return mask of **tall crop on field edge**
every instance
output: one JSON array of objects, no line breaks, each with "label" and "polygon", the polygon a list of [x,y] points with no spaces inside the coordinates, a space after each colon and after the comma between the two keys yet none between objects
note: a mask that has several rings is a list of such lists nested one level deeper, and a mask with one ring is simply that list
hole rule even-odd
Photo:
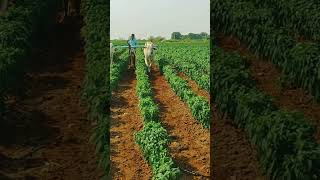
[{"label": "tall crop on field edge", "polygon": [[125,53],[125,50],[115,54],[114,59],[115,59],[115,63],[110,66],[110,93],[112,93],[112,91],[116,90],[117,87],[121,77],[122,77],[121,75],[127,70],[129,62],[127,53],[126,55]]},{"label": "tall crop on field edge", "polygon": [[105,176],[109,178],[110,168],[110,136],[109,132],[110,128],[110,112],[109,108],[110,104],[110,91],[109,80],[110,66],[109,35],[109,2],[104,0],[81,0],[81,13],[84,17],[85,25],[82,30],[82,35],[85,40],[85,51],[87,63],[86,64],[86,74],[84,82],[83,98],[87,103],[88,106],[90,119],[97,121],[97,126],[91,138],[91,139],[96,145],[97,154],[100,155],[99,163],[104,169]]},{"label": "tall crop on field edge", "polygon": [[54,19],[58,4],[58,2],[54,0],[27,0],[23,1],[17,1],[14,7],[9,8],[6,15],[0,17],[0,115],[0,119],[4,117],[6,96],[9,94],[19,95],[21,92],[24,70],[24,64],[23,60],[28,57],[31,47],[34,43],[34,40],[47,31],[50,24]]},{"label": "tall crop on field edge", "polygon": [[262,170],[270,179],[279,180],[291,180],[314,179],[319,179],[320,169],[319,171],[320,159],[320,147],[316,142],[313,136],[315,130],[301,114],[277,109],[273,103],[271,98],[261,93],[255,86],[254,81],[249,72],[248,65],[240,56],[234,53],[227,53],[217,48],[213,48],[216,58],[212,65],[212,79],[213,83],[212,92],[212,98],[217,103],[218,111],[227,113],[234,121],[238,126],[244,128],[248,134],[253,144],[257,145],[258,149],[258,156]]},{"label": "tall crop on field edge", "polygon": [[280,28],[276,26],[276,20],[273,13],[270,8],[256,8],[253,2],[248,1],[224,0],[219,0],[215,1],[212,1],[211,5],[216,10],[212,12],[212,18],[216,25],[216,29],[228,35],[234,35],[247,44],[249,48],[259,55],[269,57],[274,64],[282,68],[289,79],[297,85],[303,88],[313,95],[317,101],[320,101],[320,70],[320,64],[318,60],[320,57],[319,45],[315,43],[296,43],[294,39],[290,34],[290,29],[283,27]]}]

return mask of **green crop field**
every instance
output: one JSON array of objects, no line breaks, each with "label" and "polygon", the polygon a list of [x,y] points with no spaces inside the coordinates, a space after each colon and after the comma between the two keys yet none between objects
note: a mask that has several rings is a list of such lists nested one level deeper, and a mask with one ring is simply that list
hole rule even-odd
[{"label": "green crop field", "polygon": [[226,114],[232,120],[233,124],[243,130],[247,138],[254,147],[257,154],[256,158],[259,163],[259,173],[267,179],[284,180],[320,179],[319,165],[320,161],[319,130],[319,118],[318,113],[320,90],[319,31],[319,3],[315,1],[298,0],[284,1],[238,0],[218,0],[211,2],[213,27],[216,33],[212,36],[216,39],[212,52],[215,59],[211,65],[212,69],[212,76],[211,89],[213,102],[221,114]]},{"label": "green crop field", "polygon": [[[209,143],[209,131],[211,116],[209,98],[210,81],[209,50],[210,50],[208,41],[180,42],[164,41],[160,42],[156,42],[157,48],[155,52],[155,59],[152,70],[149,74],[145,62],[142,48],[137,48],[137,58],[136,69],[134,74],[127,68],[128,64],[123,62],[128,62],[128,50],[116,50],[116,54],[121,54],[121,56],[116,55],[114,62],[111,66],[111,86],[113,91],[112,95],[112,99],[120,95],[124,99],[123,93],[130,89],[123,90],[123,82],[132,88],[136,95],[138,103],[133,105],[139,109],[141,118],[136,120],[144,125],[140,131],[133,131],[131,135],[134,139],[134,143],[138,145],[143,158],[150,166],[152,170],[152,179],[180,179],[187,176],[193,176],[185,172],[185,168],[181,166],[176,154],[170,154],[174,149],[172,146],[172,130],[168,130],[167,117],[170,110],[175,111],[181,108],[185,108],[186,112],[182,114],[176,114],[171,120],[180,123],[190,123],[197,124],[192,131],[198,132],[201,137],[206,137],[205,141]],[[154,90],[159,78],[166,83],[167,89],[162,89],[163,93],[170,92],[175,96],[175,101],[179,102],[176,108],[174,104],[166,105],[171,107],[164,110],[160,103],[170,103],[158,97],[160,92]],[[203,154],[200,156],[209,156],[209,145],[199,141],[198,148],[202,147]],[[209,176],[209,157],[204,163],[207,171],[198,172],[204,176]],[[123,78],[127,79],[136,78],[136,85],[131,87],[128,82],[118,81]],[[190,81],[194,82],[194,86],[207,94],[207,96],[200,95],[189,85]],[[125,45],[127,41],[111,41],[115,46],[120,45]],[[183,116],[191,114],[187,122],[183,122]],[[193,156],[180,154],[190,160],[194,158]],[[111,126],[111,132],[120,131],[115,127]],[[177,125],[174,129],[181,131],[186,131]],[[111,122],[120,121],[112,115]],[[192,167],[196,167],[197,164],[187,163]],[[139,45],[143,45],[145,41],[139,41]],[[190,136],[181,141],[185,141],[193,136]],[[115,109],[111,102],[111,110]],[[186,145],[190,150],[193,146]],[[123,113],[128,113],[124,108]],[[186,126],[191,128],[191,124]],[[115,137],[111,137],[112,142]],[[128,133],[132,132],[128,129]],[[178,141],[176,143],[183,143]],[[113,149],[111,144],[111,150]]]}]

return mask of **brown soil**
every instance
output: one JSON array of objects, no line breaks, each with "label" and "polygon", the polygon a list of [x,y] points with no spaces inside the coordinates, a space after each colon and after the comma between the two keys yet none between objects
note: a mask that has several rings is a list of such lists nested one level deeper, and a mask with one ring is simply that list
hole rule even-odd
[{"label": "brown soil", "polygon": [[266,59],[264,59],[254,56],[240,41],[233,37],[226,37],[220,34],[219,39],[219,43],[221,47],[227,49],[236,50],[240,52],[240,54],[248,56],[251,64],[250,67],[251,73],[255,80],[258,88],[264,93],[273,97],[275,104],[282,108],[294,111],[298,111],[303,112],[306,118],[310,119],[310,121],[317,129],[315,136],[318,143],[320,143],[320,104],[315,102],[312,96],[306,93],[303,89],[287,86],[281,88],[278,82],[279,78],[281,75],[281,69],[278,68]]},{"label": "brown soil", "polygon": [[[170,151],[173,158],[178,167],[187,170],[195,172],[201,175],[209,177],[210,175],[210,137],[209,130],[203,128],[202,125],[193,118],[189,108],[173,91],[168,83],[156,68],[153,68],[150,74],[150,78],[153,89],[155,100],[158,104],[160,109],[160,118],[163,125],[168,132],[172,140],[169,146]],[[191,174],[185,173],[183,179],[201,179],[201,176],[195,176]]]},{"label": "brown soil", "polygon": [[48,39],[42,39],[46,43],[37,48],[34,48],[30,58],[26,60],[27,64],[27,76],[25,81],[26,93],[25,97],[18,101],[11,101],[9,105],[9,111],[6,117],[6,121],[1,125],[0,136],[0,179],[44,179],[49,180],[53,179],[78,180],[96,180],[102,178],[103,172],[97,166],[94,146],[88,142],[93,127],[87,118],[86,109],[80,102],[80,98],[85,69],[85,58],[84,53],[79,36],[80,27],[79,20],[73,19],[72,24],[66,25],[56,25],[50,34]]},{"label": "brown soil", "polygon": [[234,179],[241,180],[256,180],[263,179],[260,172],[259,165],[257,158],[257,153],[255,149],[251,147],[250,143],[247,138],[244,131],[235,127],[229,120],[219,119],[216,114],[213,115],[214,119],[211,126],[212,127],[211,134],[211,149],[213,169],[213,176],[215,180],[230,180]]},{"label": "brown soil", "polygon": [[195,81],[192,80],[183,73],[179,73],[179,76],[188,82],[189,85],[194,92],[200,96],[204,97],[204,99],[205,97],[207,101],[210,102],[210,94],[205,90],[200,88]]},{"label": "brown soil", "polygon": [[[259,165],[256,157],[256,150],[252,148],[246,136],[244,131],[237,128],[228,120],[218,119],[216,112],[213,108],[213,117],[211,127],[211,155],[211,169],[215,172],[211,173],[214,180],[230,180],[234,179],[241,180],[263,179],[259,172]],[[195,93],[206,98],[209,102],[211,96],[206,91],[201,89],[197,86],[196,82],[185,76],[184,74],[180,73],[179,76],[187,80],[190,86]]]},{"label": "brown soil", "polygon": [[133,71],[129,71],[124,74],[117,91],[113,93],[112,97],[111,106],[111,131],[110,129],[111,137],[111,175],[112,179],[130,179],[134,180],[139,179],[151,179],[152,173],[151,168],[143,158],[142,152],[140,151],[139,146],[135,143],[134,138],[134,133],[140,131],[143,127],[143,123],[140,115],[140,111],[138,107],[138,99],[136,95],[136,80]]}]

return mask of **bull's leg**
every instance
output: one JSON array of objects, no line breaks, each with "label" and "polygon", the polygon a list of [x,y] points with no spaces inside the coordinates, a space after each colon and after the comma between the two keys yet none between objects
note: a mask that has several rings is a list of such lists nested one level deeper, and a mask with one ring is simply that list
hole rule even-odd
[{"label": "bull's leg", "polygon": [[148,63],[146,55],[145,57],[145,63],[148,68]]},{"label": "bull's leg", "polygon": [[148,60],[148,70],[149,74],[151,70],[151,62],[152,61]]}]

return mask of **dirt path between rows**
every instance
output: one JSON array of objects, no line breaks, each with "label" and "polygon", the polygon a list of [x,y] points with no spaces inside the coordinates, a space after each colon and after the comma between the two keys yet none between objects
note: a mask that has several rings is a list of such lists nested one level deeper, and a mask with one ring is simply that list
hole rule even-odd
[{"label": "dirt path between rows", "polygon": [[101,178],[103,174],[102,170],[98,169],[94,145],[88,142],[93,126],[87,118],[86,107],[80,104],[80,98],[85,69],[85,60],[84,51],[81,45],[80,36],[80,19],[73,19],[72,24],[66,25],[59,24],[55,26],[53,30],[49,34],[49,38],[42,40],[46,43],[37,48],[34,48],[30,58],[26,60],[27,64],[26,93],[24,98],[17,102],[14,101],[9,104],[9,111],[6,118],[6,122],[0,127],[0,179],[11,179],[70,180],[97,180]]},{"label": "dirt path between rows", "polygon": [[320,143],[320,103],[314,102],[313,97],[306,93],[303,89],[285,86],[286,87],[281,88],[279,84],[279,78],[282,73],[280,69],[266,59],[264,59],[254,56],[240,41],[233,37],[226,37],[220,34],[219,39],[219,43],[221,47],[226,49],[233,50],[237,50],[240,54],[248,56],[250,60],[250,68],[251,74],[256,81],[256,84],[259,90],[272,97],[276,105],[281,108],[287,109],[293,111],[299,111],[304,113],[305,117],[309,119],[312,124],[317,128],[315,135],[317,142]]},{"label": "dirt path between rows", "polygon": [[151,172],[151,168],[143,158],[143,155],[138,146],[134,140],[134,133],[142,130],[143,126],[143,122],[140,115],[140,111],[138,105],[138,98],[136,95],[136,81],[134,73],[132,70],[130,70],[124,74],[122,80],[120,81],[118,90],[112,94],[111,107],[111,127],[110,131],[111,137],[111,175],[112,179],[144,180],[143,179],[147,180],[151,179],[152,174]]},{"label": "dirt path between rows", "polygon": [[[171,154],[176,164],[181,168],[193,171],[205,176],[210,176],[210,137],[209,130],[203,128],[202,125],[193,118],[189,108],[174,92],[164,77],[160,74],[159,70],[153,67],[150,74],[150,78],[153,89],[155,100],[158,104],[160,109],[160,116],[161,122],[166,130],[167,130],[172,139],[171,143],[169,146]],[[188,174],[184,174],[183,179],[200,179],[202,178]]]},{"label": "dirt path between rows", "polygon": [[[211,169],[215,170],[212,174],[213,180],[232,180],[232,178],[236,178],[238,180],[249,180],[256,179],[254,180],[262,179],[259,170],[259,165],[256,154],[256,150],[252,148],[249,141],[248,141],[244,131],[237,128],[232,124],[230,120],[222,120],[217,118],[216,111],[213,111],[213,118],[211,126],[211,158]],[[182,73],[179,73],[179,76],[186,80],[194,92],[200,96],[205,97],[209,102],[210,98],[209,93],[202,89],[197,86],[196,82],[192,80]]]},{"label": "dirt path between rows", "polygon": [[189,85],[194,92],[198,95],[204,97],[209,103],[210,101],[210,94],[205,90],[200,88],[195,81],[194,81],[188,77],[183,73],[179,73],[179,76],[188,82]]},{"label": "dirt path between rows", "polygon": [[256,150],[251,147],[250,143],[247,138],[244,131],[235,127],[230,120],[223,120],[216,118],[212,123],[211,128],[212,126],[211,140],[213,161],[214,179],[217,180],[230,180],[234,179],[241,180],[262,180],[263,178],[260,172],[259,165],[257,158],[257,154]]}]

